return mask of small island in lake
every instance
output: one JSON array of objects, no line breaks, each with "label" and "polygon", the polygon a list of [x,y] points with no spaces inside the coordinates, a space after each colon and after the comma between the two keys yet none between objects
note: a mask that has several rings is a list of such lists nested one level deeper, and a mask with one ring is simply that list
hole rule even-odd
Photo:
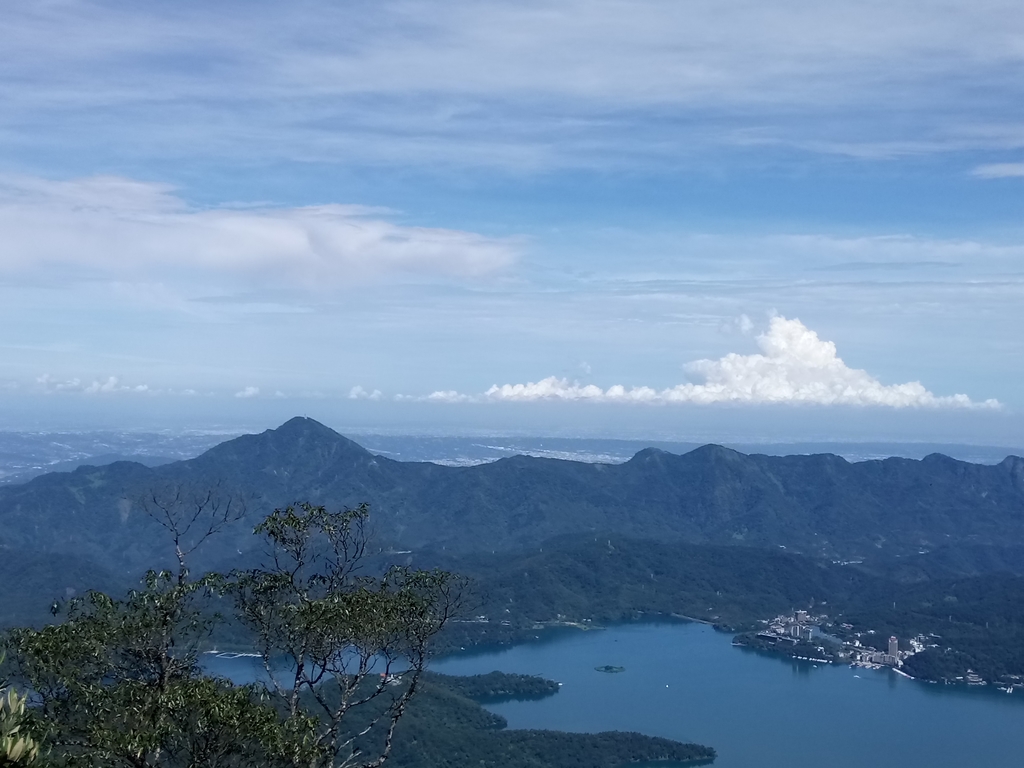
[{"label": "small island in lake", "polygon": [[596,666],[595,669],[597,671],[607,673],[620,673],[625,671],[625,667],[609,665],[603,665],[601,666]]}]

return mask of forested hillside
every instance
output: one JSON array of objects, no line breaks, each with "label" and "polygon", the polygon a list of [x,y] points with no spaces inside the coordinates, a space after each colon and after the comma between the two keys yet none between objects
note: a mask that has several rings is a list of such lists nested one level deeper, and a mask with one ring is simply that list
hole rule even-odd
[{"label": "forested hillside", "polygon": [[744,454],[710,445],[680,456],[649,448],[621,466],[518,457],[469,468],[398,462],[374,455],[313,420],[296,418],[277,429],[228,441],[194,459],[152,468],[128,462],[43,476],[21,485],[0,488],[0,545],[7,553],[61,554],[128,579],[168,557],[161,530],[146,512],[144,500],[171,495],[177,489],[215,489],[220,498],[245,501],[246,514],[205,548],[198,566],[219,568],[244,559],[250,549],[252,524],[271,509],[300,499],[333,506],[370,503],[378,546],[398,550],[442,549],[460,553],[528,549],[559,535],[609,532],[637,538],[780,548],[836,559],[910,555],[926,550],[963,546],[1024,547],[1024,460],[1011,457],[994,466],[968,464],[934,454],[921,461],[897,459],[851,463],[832,455],[776,457]]}]

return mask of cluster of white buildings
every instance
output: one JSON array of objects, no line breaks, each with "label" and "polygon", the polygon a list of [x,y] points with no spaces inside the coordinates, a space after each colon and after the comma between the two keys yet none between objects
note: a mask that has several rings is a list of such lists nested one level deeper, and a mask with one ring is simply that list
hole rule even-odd
[{"label": "cluster of white buildings", "polygon": [[812,616],[806,611],[800,610],[788,615],[780,615],[769,621],[767,629],[759,634],[763,637],[770,638],[774,640],[788,640],[794,643],[800,640],[810,642],[821,621],[825,620],[828,616]]},{"label": "cluster of white buildings", "polygon": [[[916,638],[910,641],[911,651],[901,651],[897,636],[891,636],[884,651],[862,645],[858,638],[844,644],[839,656],[855,664],[901,668],[904,659],[913,653],[923,649],[922,638]],[[828,620],[827,615],[812,615],[806,611],[800,610],[790,614],[780,615],[767,622],[768,626],[759,636],[776,641],[796,643],[800,641],[810,642],[819,630],[820,625]]]},{"label": "cluster of white buildings", "polygon": [[872,648],[862,648],[859,640],[855,640],[853,644],[848,645],[851,661],[866,664],[896,667],[902,666],[902,660],[908,654],[900,652],[898,638],[890,635],[886,652],[879,652]]}]

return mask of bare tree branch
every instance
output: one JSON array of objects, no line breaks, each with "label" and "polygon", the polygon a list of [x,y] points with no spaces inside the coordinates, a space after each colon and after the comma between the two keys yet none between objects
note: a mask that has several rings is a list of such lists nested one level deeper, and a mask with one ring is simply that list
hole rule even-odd
[{"label": "bare tree branch", "polygon": [[[447,572],[392,568],[379,576],[364,575],[369,549],[368,507],[364,505],[335,512],[307,503],[276,510],[255,529],[266,537],[270,548],[267,567],[233,574],[233,592],[240,615],[256,634],[266,670],[271,674],[275,691],[291,712],[299,712],[306,700],[321,712],[323,720],[316,737],[330,756],[322,768],[379,767],[391,753],[394,730],[417,686],[428,657],[428,645],[457,609],[462,589],[461,579]],[[272,675],[271,660],[282,656],[291,663],[290,689]],[[365,713],[351,719],[356,710]]]},{"label": "bare tree branch", "polygon": [[188,580],[189,570],[187,564],[188,557],[192,554],[212,536],[244,518],[249,510],[245,497],[223,493],[218,484],[204,489],[196,489],[181,485],[173,485],[149,491],[144,495],[135,500],[147,515],[167,531],[170,536],[178,566],[178,583],[183,584]]}]

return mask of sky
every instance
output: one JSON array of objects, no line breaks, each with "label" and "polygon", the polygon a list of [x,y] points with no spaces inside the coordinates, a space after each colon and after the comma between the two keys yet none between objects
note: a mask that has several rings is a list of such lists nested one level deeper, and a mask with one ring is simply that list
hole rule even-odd
[{"label": "sky", "polygon": [[1009,1],[592,0],[146,3],[41,0],[3,6],[0,15],[0,429],[271,427],[292,415],[308,415],[341,429],[451,433],[495,432],[723,440],[934,440],[1019,445],[1024,438],[1024,7]]}]

